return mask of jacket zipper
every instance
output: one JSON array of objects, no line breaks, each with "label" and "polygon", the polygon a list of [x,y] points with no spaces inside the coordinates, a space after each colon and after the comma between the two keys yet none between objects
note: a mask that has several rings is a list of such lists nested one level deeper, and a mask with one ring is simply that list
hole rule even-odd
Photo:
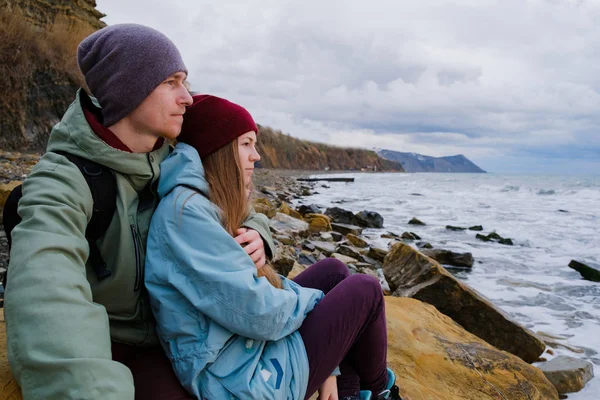
[{"label": "jacket zipper", "polygon": [[134,246],[136,263],[136,274],[134,286],[134,291],[138,291],[140,287],[142,270],[141,263],[141,252],[139,244],[138,235],[137,229],[135,223],[130,225],[131,228]]}]

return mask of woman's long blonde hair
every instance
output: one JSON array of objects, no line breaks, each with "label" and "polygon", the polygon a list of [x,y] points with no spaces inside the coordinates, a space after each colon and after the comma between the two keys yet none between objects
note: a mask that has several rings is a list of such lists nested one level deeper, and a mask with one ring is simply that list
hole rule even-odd
[{"label": "woman's long blonde hair", "polygon": [[[239,161],[238,141],[237,139],[202,159],[205,175],[209,185],[210,200],[222,210],[222,223],[225,229],[234,238],[236,230],[240,228],[249,215],[251,204],[250,199],[246,194],[246,187],[244,183],[242,167]],[[258,276],[264,276],[275,288],[282,288],[281,279],[268,263],[258,271]]]}]

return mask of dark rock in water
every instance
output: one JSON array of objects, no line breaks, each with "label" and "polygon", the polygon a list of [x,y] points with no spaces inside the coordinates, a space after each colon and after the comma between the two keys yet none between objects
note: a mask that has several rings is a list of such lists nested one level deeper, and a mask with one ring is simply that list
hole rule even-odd
[{"label": "dark rock in water", "polygon": [[379,213],[371,211],[364,210],[354,215],[354,223],[359,226],[371,228],[383,228],[383,224],[384,220],[383,218]]},{"label": "dark rock in water", "polygon": [[426,249],[421,251],[422,253],[431,258],[432,258],[442,264],[446,264],[454,266],[471,268],[473,265],[473,258],[472,254],[468,252],[464,253],[456,253],[448,250],[440,249]]},{"label": "dark rock in water", "polygon": [[315,258],[311,255],[310,254],[300,253],[298,258],[298,262],[303,265],[309,266],[312,265],[317,262]]},{"label": "dark rock in water", "polygon": [[483,231],[483,227],[480,225],[475,225],[477,226],[472,226],[468,228],[469,230],[474,231]]},{"label": "dark rock in water", "polygon": [[550,361],[541,364],[537,367],[543,371],[548,380],[553,384],[559,393],[570,393],[580,391],[593,377],[593,363],[575,358],[561,355],[556,357]]},{"label": "dark rock in water", "polygon": [[467,229],[467,228],[455,226],[447,225],[446,228],[447,230],[456,231],[463,231]]},{"label": "dark rock in water", "polygon": [[558,211],[564,213],[569,213],[569,211],[563,209],[559,209]]},{"label": "dark rock in water", "polygon": [[501,244],[508,245],[513,245],[513,241],[509,238],[505,238],[501,237],[498,233],[493,232],[487,235],[488,236],[481,234],[476,234],[476,238],[483,241],[487,242],[491,241],[495,241]]},{"label": "dark rock in water", "polygon": [[403,232],[403,233],[401,236],[402,239],[409,240],[419,240],[422,238],[413,232]]},{"label": "dark rock in water", "polygon": [[389,232],[380,235],[381,238],[395,239],[400,238],[400,236],[392,232],[387,231]]},{"label": "dark rock in water", "polygon": [[426,224],[415,217],[413,217],[408,223],[408,224],[415,225],[426,225]]},{"label": "dark rock in water", "polygon": [[316,205],[314,204],[310,204],[312,205],[302,205],[296,209],[303,216],[306,214],[320,214],[321,212],[320,208]]},{"label": "dark rock in water", "polygon": [[595,268],[575,260],[571,260],[571,262],[567,265],[571,268],[577,271],[581,274],[583,278],[587,280],[596,282],[600,282],[600,268]]},{"label": "dark rock in water", "polygon": [[416,196],[425,196],[423,194],[417,193],[412,193],[409,195]]},{"label": "dark rock in water", "polygon": [[433,247],[430,243],[426,242],[417,242],[416,244],[418,248],[423,249],[433,249]]},{"label": "dark rock in water", "polygon": [[325,184],[322,184],[321,187],[324,188],[329,188],[331,187]]},{"label": "dark rock in water", "polygon": [[545,349],[545,344],[531,332],[514,321],[483,296],[464,283],[456,279],[436,261],[423,255],[409,245],[403,243],[399,243],[394,246],[385,259],[383,266],[383,270],[394,296],[403,297],[411,297],[433,305],[441,312],[455,321],[468,331],[496,347],[511,353],[530,363],[536,361]]},{"label": "dark rock in water", "polygon": [[331,228],[332,226],[333,231],[340,233],[343,235],[352,234],[357,236],[361,234],[363,229],[361,227],[349,224],[335,223],[331,223]]},{"label": "dark rock in water", "polygon": [[350,211],[337,207],[331,207],[327,208],[324,214],[330,217],[333,222],[337,223],[355,225],[354,220],[354,214]]},{"label": "dark rock in water", "polygon": [[339,253],[346,256],[354,258],[358,260],[361,255],[361,253],[353,247],[346,245],[342,245],[337,248],[337,253]]}]

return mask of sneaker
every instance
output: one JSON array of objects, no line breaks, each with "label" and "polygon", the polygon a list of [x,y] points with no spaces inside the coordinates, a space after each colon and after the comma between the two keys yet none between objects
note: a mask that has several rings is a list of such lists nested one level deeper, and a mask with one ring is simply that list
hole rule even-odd
[{"label": "sneaker", "polygon": [[[372,392],[365,390],[360,391],[360,395],[358,398],[354,397],[347,398],[350,400],[402,400],[399,393],[399,387],[395,383],[396,378],[394,372],[389,368],[387,368],[388,378],[388,383],[385,390],[379,393],[376,398],[372,398]],[[345,398],[340,400],[345,400]]]},{"label": "sneaker", "polygon": [[[389,368],[387,368],[388,378],[388,383],[385,390],[379,393],[374,400],[402,400],[399,393],[399,387],[395,384],[396,378],[394,372]],[[370,396],[367,400],[371,400]]]}]

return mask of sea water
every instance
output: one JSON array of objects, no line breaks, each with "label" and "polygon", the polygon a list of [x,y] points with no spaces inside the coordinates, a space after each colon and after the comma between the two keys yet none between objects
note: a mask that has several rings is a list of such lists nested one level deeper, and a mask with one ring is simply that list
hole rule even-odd
[{"label": "sea water", "polygon": [[[357,173],[338,175],[355,178],[354,183],[320,182],[314,188],[315,194],[295,202],[326,207],[336,206],[355,212],[366,210],[378,212],[384,217],[384,229],[368,229],[363,232],[378,246],[386,248],[388,240],[379,238],[386,230],[399,234],[405,231],[415,232],[434,247],[460,252],[472,252],[475,262],[471,270],[451,269],[454,275],[484,295],[518,322],[535,332],[543,332],[557,337],[553,346],[554,356],[567,355],[590,361],[594,364],[595,377],[582,391],[567,395],[572,400],[600,400],[600,283],[586,281],[574,270],[567,266],[574,259],[589,265],[600,266],[600,176],[562,176],[474,174],[451,174]],[[477,240],[475,234],[495,232],[503,237],[513,239],[514,246]],[[465,227],[482,224],[484,232],[446,230],[446,225]],[[425,226],[408,225],[413,216],[424,222]],[[553,358],[547,352],[542,357]]]}]

